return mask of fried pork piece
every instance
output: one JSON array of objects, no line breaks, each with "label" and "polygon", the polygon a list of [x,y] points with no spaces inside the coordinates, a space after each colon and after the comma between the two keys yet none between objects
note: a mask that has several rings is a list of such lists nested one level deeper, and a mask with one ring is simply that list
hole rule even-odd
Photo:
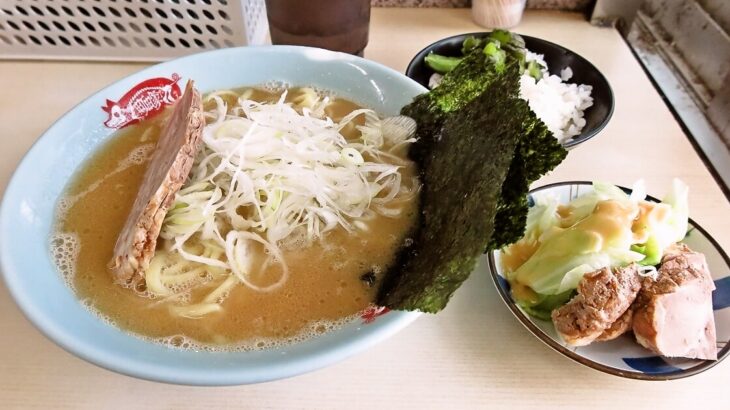
[{"label": "fried pork piece", "polygon": [[130,283],[142,275],[154,254],[157,240],[165,215],[174,201],[175,196],[187,178],[202,140],[201,135],[205,122],[200,94],[193,87],[192,82],[188,82],[184,93],[177,102],[171,115],[164,127],[143,179],[132,209],[115,245],[113,258],[109,266],[117,283]]},{"label": "fried pork piece", "polygon": [[566,343],[573,346],[583,346],[589,344],[603,335],[629,308],[634,301],[641,286],[636,263],[626,267],[611,269],[605,268],[586,274],[577,287],[578,294],[570,302],[552,312],[552,317],[556,330]]},{"label": "fried pork piece", "polygon": [[611,324],[609,328],[604,331],[595,341],[609,341],[617,338],[625,333],[631,331],[633,323],[633,308],[629,307],[615,322]]},{"label": "fried pork piece", "polygon": [[672,357],[682,357],[713,360],[717,360],[716,335],[712,302],[712,291],[716,288],[708,269],[704,255],[693,251],[683,244],[678,244],[666,250],[662,262],[657,280],[645,279],[635,305],[633,328],[637,341],[645,347],[661,355]]}]

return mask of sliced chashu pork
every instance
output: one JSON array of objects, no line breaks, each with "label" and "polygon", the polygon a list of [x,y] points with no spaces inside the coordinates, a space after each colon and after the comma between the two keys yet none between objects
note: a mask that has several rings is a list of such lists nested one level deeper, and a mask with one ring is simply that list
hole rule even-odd
[{"label": "sliced chashu pork", "polygon": [[567,344],[574,346],[583,346],[591,343],[603,335],[608,329],[611,334],[612,325],[624,315],[634,301],[641,286],[638,274],[638,268],[636,264],[632,264],[626,267],[613,269],[605,268],[586,274],[580,282],[577,289],[578,293],[571,301],[552,312],[552,317],[555,328],[558,333]]},{"label": "sliced chashu pork", "polygon": [[157,240],[164,218],[177,193],[186,180],[201,142],[202,130],[205,124],[201,96],[194,88],[192,82],[188,82],[184,93],[176,103],[172,113],[163,130],[150,161],[131,211],[121,232],[118,237],[110,267],[117,283],[131,283],[148,267],[150,260],[154,254]]},{"label": "sliced chashu pork", "polygon": [[682,357],[717,360],[716,335],[712,302],[712,292],[715,288],[703,254],[691,251],[685,244],[678,244],[666,250],[662,262],[657,280],[645,279],[635,305],[633,321],[633,330],[638,342],[645,347],[661,355],[672,357]]}]

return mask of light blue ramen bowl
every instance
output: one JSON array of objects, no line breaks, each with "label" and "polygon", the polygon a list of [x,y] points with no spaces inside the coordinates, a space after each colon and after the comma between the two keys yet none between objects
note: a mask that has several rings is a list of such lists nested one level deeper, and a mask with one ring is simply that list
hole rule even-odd
[{"label": "light blue ramen bowl", "polygon": [[7,188],[0,213],[0,262],[7,287],[24,314],[47,336],[66,350],[99,366],[134,377],[171,383],[197,385],[237,385],[281,379],[321,368],[346,358],[389,337],[415,320],[419,313],[389,312],[370,323],[360,320],[352,322],[340,329],[308,341],[276,349],[251,352],[200,352],[169,348],[140,339],[102,321],[83,307],[54,266],[49,253],[49,237],[54,219],[56,202],[70,178],[84,160],[111,136],[113,131],[103,125],[108,116],[101,108],[108,100],[116,101],[136,85],[150,78],[180,76],[180,87],[188,79],[193,79],[201,91],[277,82],[293,86],[313,86],[328,90],[386,115],[394,115],[415,96],[426,91],[421,85],[399,73],[380,64],[350,55],[303,47],[274,46],[225,49],[193,55],[150,67],[115,83],[85,100],[61,118],[37,141],[19,165]]}]

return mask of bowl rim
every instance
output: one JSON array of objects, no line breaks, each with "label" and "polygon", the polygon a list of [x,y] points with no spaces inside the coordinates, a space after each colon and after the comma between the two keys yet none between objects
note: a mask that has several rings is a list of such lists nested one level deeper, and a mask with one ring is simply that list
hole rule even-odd
[{"label": "bowl rim", "polygon": [[[606,84],[610,103],[606,117],[589,133],[581,138],[573,138],[561,143],[567,150],[573,148],[589,140],[601,132],[609,123],[613,115],[615,108],[615,97],[610,83],[603,73],[591,62],[579,54],[565,47],[550,41],[537,37],[515,33],[526,39],[531,41],[540,42],[564,52],[572,54],[592,68],[598,75],[601,80]],[[411,78],[417,66],[425,63],[423,62],[426,55],[430,53],[434,47],[446,42],[464,38],[470,36],[483,37],[491,33],[491,31],[479,31],[454,35],[435,41],[421,49],[410,61],[405,71],[405,75]]]},{"label": "bowl rim", "polygon": [[[491,278],[502,300],[516,318],[529,332],[555,351],[578,363],[598,371],[628,379],[655,381],[661,381],[681,379],[701,373],[715,366],[725,359],[730,353],[730,343],[723,347],[718,353],[718,357],[716,361],[705,360],[692,367],[676,372],[664,374],[653,374],[621,370],[596,362],[574,352],[557,342],[546,334],[527,317],[512,300],[510,296],[499,283],[501,277],[497,269],[494,254],[500,250],[488,251],[488,266]],[[688,218],[689,225],[698,230],[717,250],[726,264],[730,267],[730,258],[716,240],[703,228],[691,218]],[[569,181],[557,182],[541,186],[530,190],[529,195],[557,187],[571,185],[579,185],[588,186],[593,184],[593,181]],[[619,185],[615,185],[625,192],[630,193],[632,189]],[[654,202],[661,202],[655,197],[647,195],[648,200]]]},{"label": "bowl rim", "polygon": [[[282,52],[303,55],[313,52],[320,56],[324,53],[336,60],[373,68],[390,78],[406,82],[405,86],[421,92],[428,91],[417,82],[397,71],[380,63],[350,54],[311,47],[276,45],[272,46],[235,47],[205,51],[150,65],[130,73],[102,87],[71,107],[50,124],[36,139],[15,167],[4,190],[0,204],[0,276],[14,302],[26,319],[47,338],[67,352],[96,366],[121,374],[145,380],[182,385],[211,386],[228,386],[250,384],[283,379],[314,371],[342,361],[375,345],[408,326],[420,316],[421,312],[392,311],[381,317],[374,323],[368,324],[370,332],[358,332],[357,337],[332,343],[326,350],[317,349],[282,363],[269,364],[265,375],[261,377],[261,366],[242,362],[234,368],[221,369],[221,374],[212,374],[204,369],[189,367],[183,369],[184,374],[169,364],[152,364],[143,367],[136,361],[126,361],[127,355],[97,347],[88,337],[83,337],[70,331],[70,326],[56,323],[44,310],[37,307],[33,297],[22,289],[15,263],[16,258],[8,248],[12,232],[8,227],[11,216],[10,201],[23,190],[19,174],[31,157],[43,145],[47,135],[53,131],[65,117],[91,101],[105,96],[108,90],[131,81],[132,77],[151,75],[162,68],[172,68],[179,64],[212,55],[234,55],[238,53],[253,53]],[[246,352],[195,352],[200,355],[242,355]],[[136,336],[112,324],[113,329],[131,338],[143,340]],[[157,345],[144,341],[149,346]],[[330,335],[340,331],[335,329]]]}]

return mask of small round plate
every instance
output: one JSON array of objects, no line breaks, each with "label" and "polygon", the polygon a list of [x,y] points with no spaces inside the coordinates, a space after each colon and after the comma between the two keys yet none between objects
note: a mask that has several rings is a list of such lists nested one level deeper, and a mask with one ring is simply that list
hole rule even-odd
[{"label": "small round plate", "polygon": [[[626,334],[614,340],[606,342],[598,342],[582,347],[567,346],[558,336],[551,321],[540,320],[528,315],[512,299],[509,284],[503,275],[500,260],[500,251],[490,252],[488,256],[490,273],[500,296],[518,320],[534,335],[554,350],[579,363],[606,373],[627,378],[646,380],[669,380],[683,378],[700,373],[716,365],[730,353],[728,342],[730,338],[730,258],[710,235],[690,218],[688,233],[682,242],[686,244],[693,250],[704,254],[716,287],[713,293],[713,306],[717,337],[718,361],[712,361],[677,358],[669,358],[657,355],[638,344],[632,334]],[[582,194],[592,191],[592,183],[582,181],[556,183],[531,190],[527,201],[532,206],[535,196],[552,195],[558,198],[561,203],[566,203]],[[656,197],[647,197],[648,200],[657,201]],[[630,193],[630,189],[621,187],[625,192]]]},{"label": "small round plate", "polygon": [[[587,123],[580,134],[563,142],[563,147],[570,148],[576,146],[598,134],[608,123],[613,113],[614,107],[614,99],[612,90],[606,78],[592,63],[576,53],[564,47],[542,39],[521,34],[525,41],[526,48],[535,53],[543,55],[551,74],[560,75],[561,70],[567,67],[571,68],[573,75],[569,82],[592,86],[593,105],[584,111],[584,117]],[[491,32],[474,32],[448,37],[435,42],[421,50],[411,61],[406,70],[406,75],[428,88],[429,79],[434,72],[425,62],[425,57],[431,52],[442,55],[451,56],[460,56],[462,44],[466,37],[473,36],[478,38],[487,36]]]}]

